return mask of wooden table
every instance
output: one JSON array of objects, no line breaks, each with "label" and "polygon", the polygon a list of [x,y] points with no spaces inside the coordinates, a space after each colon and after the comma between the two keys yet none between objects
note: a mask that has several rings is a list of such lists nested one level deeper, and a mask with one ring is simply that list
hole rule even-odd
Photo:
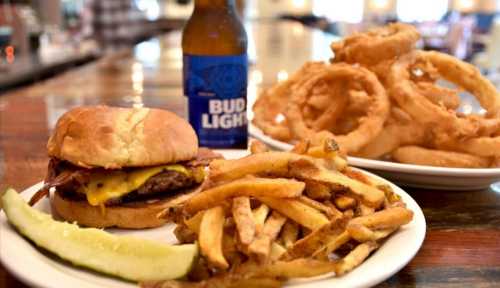
[{"label": "wooden table", "polygon": [[[78,105],[103,103],[124,106],[141,103],[147,106],[162,107],[183,114],[183,102],[181,82],[181,51],[179,47],[180,33],[173,33],[136,46],[134,52],[125,52],[76,69],[41,83],[10,92],[0,97],[0,192],[9,186],[22,190],[41,180],[46,172],[47,159],[45,146],[50,132],[59,116],[68,109]],[[378,287],[498,287],[500,283],[500,193],[489,190],[463,192],[455,191],[444,192],[421,189],[407,189],[424,211],[428,227],[424,245],[413,260],[401,271]],[[320,32],[313,32],[293,23],[254,23],[246,26],[252,37],[251,58],[253,63],[250,74],[249,98],[254,99],[261,87],[271,85],[276,79],[298,68],[304,62],[310,59],[329,59],[328,44],[331,39]],[[24,287],[23,285],[0,266],[0,287]]]}]

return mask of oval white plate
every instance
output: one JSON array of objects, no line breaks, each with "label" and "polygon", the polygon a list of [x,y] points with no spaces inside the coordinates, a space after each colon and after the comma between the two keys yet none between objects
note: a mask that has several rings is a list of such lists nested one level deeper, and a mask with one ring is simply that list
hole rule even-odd
[{"label": "oval white plate", "polygon": [[[349,164],[356,167],[363,168],[394,182],[400,185],[413,187],[437,189],[442,190],[477,190],[486,188],[496,182],[500,181],[500,168],[485,168],[481,169],[461,168],[453,168],[426,166],[399,163],[355,157],[348,157]],[[249,124],[249,131],[251,135],[275,149],[289,151],[293,146],[292,144],[276,140],[264,134],[259,128],[252,124]]]},{"label": "oval white plate", "polygon": [[[134,283],[126,282],[74,267],[50,254],[34,247],[31,243],[21,236],[8,224],[5,214],[0,212],[0,260],[7,269],[21,280],[32,286],[48,288],[67,287],[96,288],[100,287],[119,288],[138,287]],[[403,200],[414,213],[414,219],[393,235],[372,255],[361,265],[351,272],[339,278],[330,278],[314,281],[295,281],[287,286],[316,288],[329,287],[369,287],[381,282],[402,269],[414,256],[421,246],[425,236],[426,228],[425,219],[421,209],[413,199],[404,191],[390,182],[386,181]],[[108,229],[111,233],[132,235],[169,243],[176,243],[176,239],[173,233],[174,224],[169,224],[160,228],[136,231],[115,229]],[[226,158],[240,158],[248,153],[243,150],[222,150]],[[41,187],[42,183],[38,183],[22,192],[23,198],[27,200]],[[34,207],[50,214],[49,201],[45,198]]]}]

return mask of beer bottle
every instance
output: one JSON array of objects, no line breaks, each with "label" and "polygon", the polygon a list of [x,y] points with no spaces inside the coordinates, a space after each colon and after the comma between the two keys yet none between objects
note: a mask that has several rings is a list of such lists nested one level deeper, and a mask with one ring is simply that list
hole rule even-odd
[{"label": "beer bottle", "polygon": [[246,148],[248,139],[248,127],[246,114],[248,61],[247,56],[247,39],[245,30],[236,13],[234,0],[195,0],[194,10],[184,29],[182,37],[183,59],[183,76],[184,94],[187,98],[187,106],[188,119],[198,135],[200,146],[216,148]]}]

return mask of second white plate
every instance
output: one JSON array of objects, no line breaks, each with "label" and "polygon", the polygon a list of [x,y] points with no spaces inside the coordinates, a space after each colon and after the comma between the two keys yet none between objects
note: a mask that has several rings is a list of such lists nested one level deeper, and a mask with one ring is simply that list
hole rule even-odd
[{"label": "second white plate", "polygon": [[[406,164],[377,160],[354,157],[348,157],[348,161],[350,165],[368,170],[397,184],[411,187],[426,188],[442,190],[476,190],[488,188],[493,183],[500,181],[500,168],[487,168],[481,169],[437,167]],[[287,151],[294,146],[288,143],[276,140],[264,134],[259,128],[252,124],[249,124],[249,131],[252,136],[275,149]]]}]

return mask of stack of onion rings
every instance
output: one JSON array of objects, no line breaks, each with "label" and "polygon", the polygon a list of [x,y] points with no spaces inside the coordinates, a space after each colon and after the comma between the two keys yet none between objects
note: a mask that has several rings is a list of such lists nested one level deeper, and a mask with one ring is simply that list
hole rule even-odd
[{"label": "stack of onion rings", "polygon": [[[368,107],[366,115],[358,120],[360,124],[357,128],[346,135],[336,136],[336,140],[346,153],[356,152],[371,141],[375,137],[380,133],[389,114],[390,103],[384,88],[377,79],[375,75],[366,69],[361,67],[355,67],[345,64],[339,64],[335,65],[331,65],[312,77],[300,87],[296,87],[296,91],[291,96],[285,114],[289,120],[291,130],[294,135],[300,139],[310,138],[316,131],[306,126],[300,107],[306,103],[310,92],[319,82],[327,83],[334,85],[339,82],[344,85],[348,84],[351,81],[355,81],[357,85],[361,85],[364,89],[373,99],[372,104]],[[330,113],[329,109],[324,113]]]},{"label": "stack of onion rings", "polygon": [[396,58],[413,50],[416,42],[419,40],[420,36],[417,30],[411,25],[400,23],[392,23],[387,26],[373,29],[365,33],[358,33],[346,38],[343,41],[331,43],[331,48],[335,54],[334,62],[357,63],[367,66],[376,65],[386,60],[391,60]]},{"label": "stack of onion rings", "polygon": [[[473,168],[500,166],[500,96],[497,90],[474,66],[442,53],[415,50],[415,45],[421,36],[412,25],[394,23],[387,26],[352,35],[339,42],[332,43],[331,47],[335,55],[330,64],[315,62],[306,63],[300,70],[287,80],[263,92],[253,107],[255,114],[253,123],[273,138],[293,143],[298,140],[310,139],[318,132],[333,134],[343,151],[354,156],[422,165]],[[473,95],[484,110],[482,114],[465,114],[458,112],[461,105],[460,91],[465,91]],[[450,84],[442,86],[445,81]]]}]

